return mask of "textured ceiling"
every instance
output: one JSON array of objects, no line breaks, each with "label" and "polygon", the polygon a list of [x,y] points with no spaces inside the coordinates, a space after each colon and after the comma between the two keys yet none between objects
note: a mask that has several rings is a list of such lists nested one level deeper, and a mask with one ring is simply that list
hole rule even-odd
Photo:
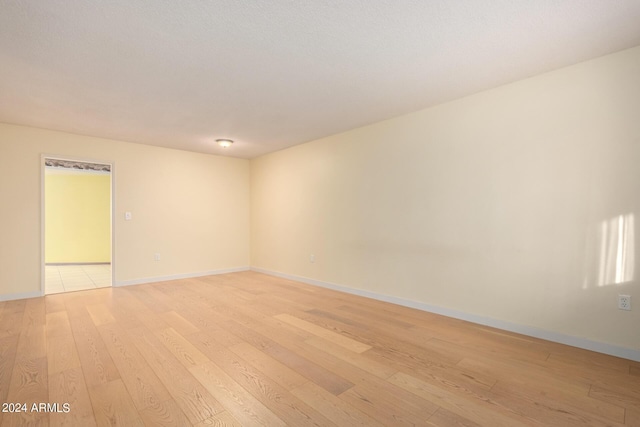
[{"label": "textured ceiling", "polygon": [[[640,44],[640,0],[279,0],[261,1],[145,0],[0,0],[0,122],[19,124],[168,147],[249,158],[426,107],[486,89]],[[225,137],[237,140],[232,147],[223,151],[213,141]]]}]

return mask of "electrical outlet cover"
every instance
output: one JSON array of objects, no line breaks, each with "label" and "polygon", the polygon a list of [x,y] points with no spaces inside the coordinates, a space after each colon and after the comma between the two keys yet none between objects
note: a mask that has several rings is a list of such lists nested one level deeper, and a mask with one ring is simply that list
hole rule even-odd
[{"label": "electrical outlet cover", "polygon": [[618,308],[622,310],[631,310],[631,296],[629,295],[618,295]]}]

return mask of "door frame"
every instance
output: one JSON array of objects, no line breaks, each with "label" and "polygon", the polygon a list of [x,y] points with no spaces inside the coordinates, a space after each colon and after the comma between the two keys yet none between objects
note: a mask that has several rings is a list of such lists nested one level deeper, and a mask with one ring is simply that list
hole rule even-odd
[{"label": "door frame", "polygon": [[115,257],[116,253],[115,238],[115,162],[74,156],[47,154],[41,154],[40,165],[41,197],[40,204],[41,210],[40,214],[41,218],[41,276],[40,291],[41,295],[45,296],[45,277],[46,279],[45,268],[46,263],[45,254],[45,234],[46,230],[45,195],[45,179],[46,167],[45,160],[49,159],[109,165],[111,169],[110,174],[110,213],[111,235],[111,287],[114,287],[115,281]]}]

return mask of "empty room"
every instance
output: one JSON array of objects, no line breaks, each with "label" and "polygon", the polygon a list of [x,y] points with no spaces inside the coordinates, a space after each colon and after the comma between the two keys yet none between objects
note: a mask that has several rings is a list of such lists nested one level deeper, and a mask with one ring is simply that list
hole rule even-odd
[{"label": "empty room", "polygon": [[640,426],[640,231],[635,231],[640,202],[640,4],[636,0],[444,1],[156,1],[8,0],[0,6],[0,426],[626,426]]}]

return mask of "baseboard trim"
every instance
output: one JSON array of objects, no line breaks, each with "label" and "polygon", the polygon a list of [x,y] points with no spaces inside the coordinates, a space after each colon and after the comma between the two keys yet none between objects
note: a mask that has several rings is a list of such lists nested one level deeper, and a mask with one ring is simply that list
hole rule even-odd
[{"label": "baseboard trim", "polygon": [[44,293],[41,291],[35,291],[31,292],[23,293],[19,293],[0,295],[0,301],[7,301],[23,299],[34,298],[44,296]]},{"label": "baseboard trim", "polygon": [[203,272],[179,274],[175,275],[152,277],[120,281],[116,281],[113,286],[115,287],[119,287],[143,284],[166,281],[183,279],[199,277],[213,275],[217,275],[238,272],[249,271],[250,267],[239,267],[237,268],[225,269],[205,271]]},{"label": "baseboard trim", "polygon": [[503,330],[558,343],[640,362],[640,350],[633,349],[600,342],[528,326],[463,312],[406,299],[365,290],[356,289],[341,285],[283,273],[255,267],[251,267],[252,271],[301,282],[312,285],[336,290],[351,294],[357,295],[437,314]]},{"label": "baseboard trim", "polygon": [[96,265],[111,265],[111,262],[74,262],[72,263],[45,263],[45,266],[73,266],[77,265],[81,266]]}]

